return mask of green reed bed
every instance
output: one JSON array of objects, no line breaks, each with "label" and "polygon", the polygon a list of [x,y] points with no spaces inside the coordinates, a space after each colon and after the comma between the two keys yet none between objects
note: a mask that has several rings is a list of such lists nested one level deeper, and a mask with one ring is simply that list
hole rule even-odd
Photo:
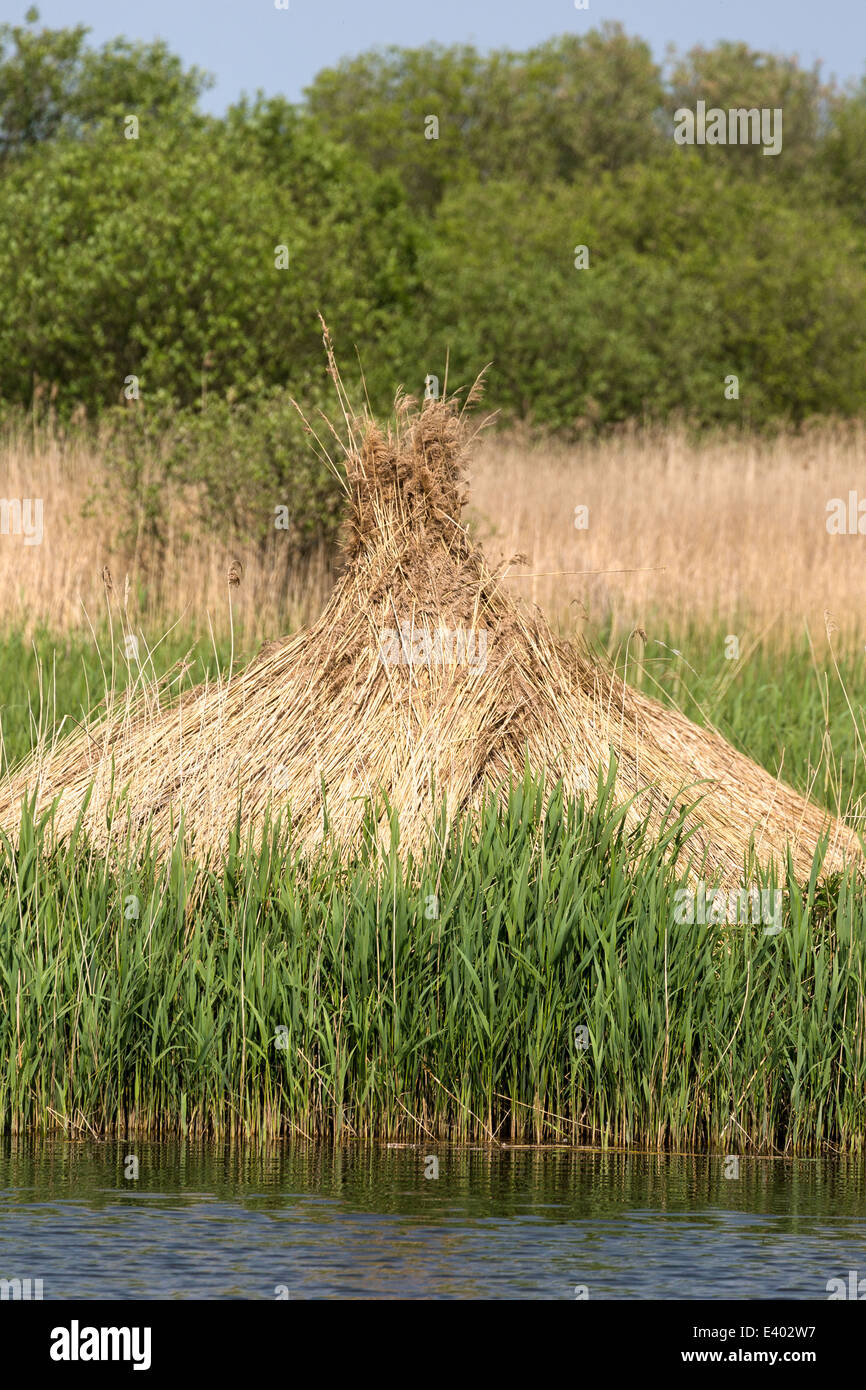
[{"label": "green reed bed", "polygon": [[527,775],[508,797],[445,835],[442,825],[418,863],[366,852],[345,863],[332,846],[306,864],[293,857],[289,833],[276,822],[257,851],[237,843],[219,873],[178,852],[161,868],[141,845],[110,866],[79,841],[52,849],[48,823],[26,823],[19,844],[0,843],[0,1130],[122,1134],[246,1134],[623,1144],[737,1152],[861,1151],[866,1120],[866,896],[851,876],[829,884],[763,883],[784,896],[779,931],[762,924],[679,922],[688,845],[670,862],[682,829],[674,819],[660,840],[626,830],[604,782],[594,808],[549,795]]},{"label": "green reed bed", "polygon": [[[135,629],[136,644],[134,654],[126,649],[124,632],[103,626],[92,633],[63,636],[42,629],[29,638],[19,631],[0,631],[0,774],[27,756],[42,737],[50,741],[53,734],[72,732],[110,691],[139,691],[152,686],[173,673],[169,693],[176,695],[229,668],[231,644],[175,628],[164,634]],[[241,666],[256,648],[239,634],[235,660]]]},{"label": "green reed bed", "polygon": [[[857,800],[866,794],[866,729],[863,716],[863,692],[866,687],[866,657],[862,644],[827,640],[825,634],[758,632],[748,622],[732,620],[722,626],[684,624],[676,632],[663,625],[642,644],[632,637],[603,632],[596,644],[606,650],[627,682],[680,711],[697,724],[712,724],[738,749],[803,793],[860,824]],[[731,658],[730,630],[739,634],[741,656]]]}]

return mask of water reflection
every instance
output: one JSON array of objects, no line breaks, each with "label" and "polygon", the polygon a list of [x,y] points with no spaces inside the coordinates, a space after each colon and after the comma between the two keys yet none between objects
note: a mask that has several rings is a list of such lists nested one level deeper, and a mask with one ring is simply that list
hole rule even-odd
[{"label": "water reflection", "polygon": [[[740,1158],[739,1178],[726,1177],[725,1157],[611,1154],[595,1151],[385,1146],[318,1146],[7,1140],[0,1144],[0,1278],[43,1278],[45,1297],[273,1297],[281,1285],[294,1297],[572,1297],[584,1285],[592,1298],[825,1298],[827,1280],[866,1270],[866,1165],[862,1159],[817,1160]],[[438,1157],[438,1178],[425,1178],[430,1156]],[[138,1179],[126,1178],[130,1155],[138,1158]]]}]

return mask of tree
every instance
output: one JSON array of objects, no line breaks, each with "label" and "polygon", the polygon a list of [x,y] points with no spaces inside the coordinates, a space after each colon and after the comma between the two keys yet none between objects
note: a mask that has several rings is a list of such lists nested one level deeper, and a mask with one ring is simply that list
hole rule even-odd
[{"label": "tree", "polygon": [[[429,370],[437,374],[448,350],[452,379],[465,380],[490,359],[488,404],[556,429],[603,425],[645,416],[665,421],[676,411],[699,423],[753,424],[802,420],[815,413],[858,414],[866,385],[866,345],[860,328],[866,316],[866,273],[854,228],[837,209],[806,204],[766,179],[749,183],[725,165],[713,166],[693,152],[676,150],[653,164],[538,188],[531,194],[517,181],[453,190],[442,203],[421,266],[429,299],[426,331],[417,333]],[[723,394],[724,379],[732,373],[740,376],[740,399],[734,409]],[[575,268],[577,244],[589,246],[589,268]]]},{"label": "tree", "polygon": [[779,156],[764,157],[760,146],[706,146],[699,152],[716,162],[725,161],[752,177],[782,172],[787,176],[801,176],[813,161],[830,124],[834,87],[822,81],[818,63],[812,69],[801,69],[796,59],[760,52],[743,43],[722,41],[710,48],[694,47],[685,56],[674,60],[670,77],[669,114],[680,108],[695,109],[698,100],[704,100],[708,109],[714,107],[727,111],[733,108],[782,110],[783,144]]},{"label": "tree", "polygon": [[659,117],[665,99],[660,74],[644,41],[627,37],[619,25],[609,24],[586,35],[556,38],[523,54],[502,50],[483,57],[472,47],[431,45],[416,49],[391,48],[362,55],[319,73],[305,94],[309,112],[325,132],[380,170],[396,170],[413,202],[431,211],[449,188],[469,182],[516,177],[531,182],[556,178],[567,180],[587,168],[616,168],[648,158],[661,144]]},{"label": "tree", "polygon": [[853,219],[862,226],[866,224],[866,77],[858,86],[839,98],[834,110],[833,127],[827,137],[823,153],[823,169],[828,177],[832,194],[836,202],[845,207]]},{"label": "tree", "polygon": [[95,127],[129,112],[147,118],[178,121],[193,116],[200,96],[213,80],[197,68],[184,70],[181,60],[162,43],[133,43],[118,38],[95,50],[86,47],[87,26],[52,30],[37,28],[40,14],[35,7],[27,10],[24,26],[0,25],[0,159],[6,160],[40,144],[59,137],[80,138]]},{"label": "tree", "polygon": [[[204,390],[250,395],[270,386],[289,384],[296,395],[323,372],[319,311],[333,324],[335,339],[351,362],[354,344],[370,349],[368,380],[372,391],[388,378],[387,396],[392,395],[394,364],[387,339],[414,292],[415,228],[398,185],[353,162],[350,151],[323,147],[320,137],[302,127],[285,143],[279,170],[237,124],[215,122],[200,129],[165,129],[158,137],[130,141],[108,126],[85,142],[61,140],[45,143],[10,165],[0,186],[0,396],[28,401],[34,373],[57,386],[59,408],[81,402],[95,409],[121,400],[125,378],[134,374],[150,397],[159,390],[181,405],[196,402]],[[287,267],[280,266],[279,246],[287,247]]]}]

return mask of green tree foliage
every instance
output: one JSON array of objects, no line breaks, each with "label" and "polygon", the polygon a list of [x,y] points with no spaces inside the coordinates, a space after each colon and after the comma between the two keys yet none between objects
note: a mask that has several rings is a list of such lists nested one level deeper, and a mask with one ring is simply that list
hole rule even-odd
[{"label": "green tree foliage", "polygon": [[819,64],[810,69],[801,68],[796,59],[755,51],[743,43],[721,41],[712,48],[694,47],[687,55],[674,61],[670,78],[669,111],[682,107],[694,110],[698,99],[706,102],[707,107],[782,110],[783,145],[779,156],[765,157],[759,145],[701,146],[703,157],[718,162],[722,159],[746,168],[749,176],[777,176],[774,165],[787,174],[802,175],[816,157],[829,128],[834,88],[821,80]]},{"label": "green tree foliage", "polygon": [[860,84],[836,105],[832,128],[827,137],[823,163],[823,170],[829,178],[831,195],[862,228],[866,223],[866,76]]},{"label": "green tree foliage", "polygon": [[[137,141],[107,129],[87,142],[53,141],[7,171],[0,201],[0,392],[6,399],[28,400],[34,373],[58,386],[62,402],[102,406],[122,401],[127,377],[137,376],[142,394],[166,393],[183,405],[198,399],[203,391],[252,393],[272,385],[287,385],[300,394],[324,369],[319,311],[334,325],[337,344],[349,358],[353,347],[378,343],[412,291],[413,231],[398,184],[356,165],[347,150],[327,148],[303,125],[284,141],[279,178],[274,176],[265,149],[243,138],[243,121],[227,126],[213,122],[196,131],[152,133],[144,123]],[[289,256],[287,268],[276,268],[280,254]],[[384,360],[380,370],[390,379],[392,364]]]},{"label": "green tree foliage", "polygon": [[64,136],[77,136],[115,117],[129,113],[154,123],[158,118],[178,123],[195,115],[198,98],[213,80],[196,68],[184,70],[181,60],[162,41],[146,44],[117,39],[96,50],[86,47],[87,26],[55,30],[38,29],[39,13],[35,7],[27,11],[24,25],[0,24],[0,159],[6,160],[48,140]]},{"label": "green tree foliage", "polygon": [[[256,497],[277,478],[285,489],[290,457],[275,451],[273,431],[284,430],[292,458],[301,441],[289,396],[317,409],[327,385],[319,313],[325,316],[356,401],[362,399],[357,349],[371,402],[382,409],[400,383],[417,392],[429,373],[467,380],[492,358],[487,400],[505,411],[559,429],[612,424],[636,415],[682,413],[698,423],[760,423],[862,409],[866,376],[863,347],[866,178],[866,85],[842,93],[796,63],[725,42],[672,60],[667,84],[645,43],[615,26],[550,40],[524,53],[439,46],[365,54],[319,74],[299,107],[279,98],[243,99],[219,119],[203,116],[196,103],[208,80],[156,43],[88,46],[84,27],[46,31],[30,11],[23,26],[0,26],[0,403],[28,407],[37,382],[50,383],[59,411],[137,411],[127,474],[137,480],[143,445],[169,409],[182,412],[164,463],[200,483],[214,505],[236,510],[244,486]],[[672,138],[673,111],[696,103],[784,109],[784,151],[772,160],[753,148],[682,148]],[[313,538],[329,525],[330,486],[301,478],[297,495],[311,497]],[[231,503],[216,472],[230,455],[238,486]],[[257,440],[263,470],[241,449],[241,435]],[[725,400],[724,379],[739,376],[740,400]],[[589,268],[573,265],[577,245],[589,247]],[[255,401],[264,413],[260,432],[251,418]],[[137,139],[125,128],[128,115],[138,116]],[[135,377],[139,400],[124,403]]]},{"label": "green tree foliage", "polygon": [[[747,184],[691,153],[676,151],[663,162],[610,175],[575,188],[552,184],[530,196],[517,181],[457,191],[444,201],[421,266],[428,292],[431,371],[451,348],[451,372],[460,380],[490,358],[489,398],[507,412],[558,428],[611,423],[642,415],[664,418],[677,411],[702,422],[752,423],[782,418],[799,420],[822,410],[854,415],[862,406],[866,351],[860,326],[866,315],[866,273],[858,239],[844,217],[833,209],[801,208],[762,182]],[[739,376],[740,400],[725,399],[724,382],[727,375]],[[575,247],[589,247],[589,269],[575,269]]]},{"label": "green tree foliage", "polygon": [[[660,72],[645,42],[627,37],[619,25],[610,24],[583,37],[569,35],[554,39],[524,53],[497,51],[483,57],[472,47],[431,45],[418,49],[392,48],[365,54],[319,73],[306,94],[309,109],[325,133],[346,144],[376,169],[395,169],[414,203],[430,210],[454,183],[511,177],[569,180],[581,171],[618,167],[647,158],[662,138],[657,116],[665,101]],[[438,138],[429,138],[426,123],[431,116],[439,120]]]}]

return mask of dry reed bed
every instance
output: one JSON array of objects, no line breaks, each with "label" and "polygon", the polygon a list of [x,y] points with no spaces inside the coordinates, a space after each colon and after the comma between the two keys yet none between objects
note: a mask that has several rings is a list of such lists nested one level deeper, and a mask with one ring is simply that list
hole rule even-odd
[{"label": "dry reed bed", "polygon": [[[488,551],[523,552],[530,563],[507,577],[510,591],[542,607],[550,619],[567,630],[587,619],[626,631],[655,617],[681,631],[686,625],[749,622],[783,642],[802,635],[804,621],[819,635],[829,614],[843,638],[865,640],[862,615],[866,606],[866,536],[827,533],[827,502],[865,488],[866,427],[855,422],[830,424],[772,438],[690,439],[685,429],[623,431],[620,435],[578,444],[532,444],[517,436],[482,439],[471,463],[471,515]],[[575,529],[575,506],[589,507],[588,529]]]},{"label": "dry reed bed", "polygon": [[[504,581],[515,596],[542,607],[555,626],[568,633],[587,621],[627,630],[640,623],[751,623],[781,643],[800,636],[805,621],[819,633],[829,612],[843,638],[860,639],[866,595],[866,537],[827,534],[826,502],[861,487],[866,431],[861,424],[827,424],[796,435],[693,441],[683,429],[627,430],[617,436],[568,445],[511,433],[488,434],[479,441],[468,466],[472,490],[469,518],[490,554],[525,554],[528,564],[514,566]],[[130,575],[136,621],[165,626],[182,619],[204,631],[208,615],[219,635],[228,631],[226,567],[238,555],[245,566],[244,582],[232,596],[235,627],[255,640],[313,621],[323,611],[334,574],[323,555],[286,566],[278,546],[260,554],[240,537],[190,527],[184,515],[172,521],[158,575],[122,541],[127,518],[87,500],[112,488],[98,447],[74,435],[65,446],[47,429],[23,435],[18,429],[0,438],[0,497],[44,499],[43,544],[28,547],[20,537],[0,536],[0,573],[4,625],[21,629],[80,630],[103,616],[102,569],[107,564],[120,588]],[[589,507],[589,529],[575,529],[575,506]]]},{"label": "dry reed bed", "polygon": [[[314,847],[328,830],[340,843],[356,842],[365,806],[383,790],[398,816],[403,845],[416,848],[426,841],[434,807],[443,799],[452,817],[472,807],[526,765],[575,793],[593,790],[598,769],[617,757],[616,793],[636,827],[647,817],[656,827],[700,796],[700,811],[687,813],[692,851],[728,883],[739,883],[753,838],[759,860],[783,859],[790,844],[796,873],[807,878],[816,844],[826,831],[831,840],[825,868],[859,852],[852,832],[709,732],[632,690],[582,647],[556,640],[542,615],[516,603],[460,522],[467,443],[464,417],[453,400],[425,403],[420,411],[403,399],[386,434],[371,420],[348,420],[346,569],[318,621],[286,642],[269,643],[251,665],[224,684],[199,688],[180,703],[164,706],[155,691],[108,711],[82,735],[41,750],[2,790],[0,824],[14,829],[23,794],[36,791],[42,808],[62,793],[55,824],[61,837],[70,835],[80,816],[97,843],[107,843],[106,818],[121,791],[134,829],[152,826],[157,844],[170,845],[182,811],[187,836],[197,853],[223,850],[242,801],[242,826],[256,832],[273,803],[290,803],[297,844]],[[447,633],[486,634],[486,660],[382,660],[383,633],[408,631],[411,642],[437,640]]]},{"label": "dry reed bed", "polygon": [[27,436],[15,430],[0,440],[0,497],[43,500],[43,543],[29,546],[22,536],[0,535],[0,587],[3,593],[2,623],[30,634],[39,627],[54,632],[87,631],[91,624],[101,625],[105,616],[103,569],[110,570],[118,594],[126,593],[136,622],[164,628],[174,623],[204,633],[210,620],[217,635],[228,633],[230,620],[225,574],[233,561],[240,557],[244,582],[231,594],[234,626],[255,641],[307,621],[322,609],[333,582],[333,566],[322,551],[296,565],[288,561],[277,534],[267,548],[255,547],[229,529],[219,533],[201,526],[189,505],[168,509],[169,529],[163,536],[159,560],[125,539],[135,528],[123,511],[124,496],[118,496],[97,446],[81,434],[63,441],[46,429]]}]

